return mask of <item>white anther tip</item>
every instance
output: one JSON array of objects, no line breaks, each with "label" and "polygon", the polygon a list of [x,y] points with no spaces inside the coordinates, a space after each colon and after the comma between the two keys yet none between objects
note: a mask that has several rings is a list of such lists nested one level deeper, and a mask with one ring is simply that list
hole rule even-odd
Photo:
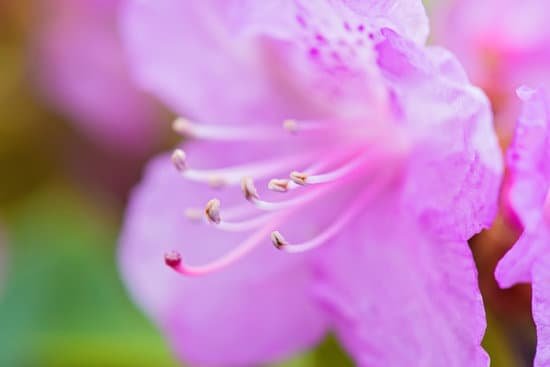
[{"label": "white anther tip", "polygon": [[282,192],[287,192],[290,181],[286,179],[273,179],[269,181],[268,185],[268,189],[273,191]]},{"label": "white anther tip", "polygon": [[277,249],[280,249],[288,245],[288,243],[284,238],[279,231],[273,231],[271,234],[271,240],[274,245]]},{"label": "white anther tip", "polygon": [[307,174],[303,172],[293,171],[290,175],[290,179],[295,183],[299,185],[305,185],[307,180],[308,176]]},{"label": "white anther tip", "polygon": [[221,222],[220,210],[220,206],[221,204],[219,199],[211,199],[206,204],[204,212],[208,220],[213,223],[218,224]]},{"label": "white anther tip", "polygon": [[175,149],[171,157],[173,165],[175,166],[177,170],[181,172],[187,169],[187,166],[186,155],[184,151],[180,149]]},{"label": "white anther tip", "polygon": [[255,186],[252,178],[250,177],[244,177],[241,181],[241,188],[244,195],[247,200],[259,199],[259,196]]}]

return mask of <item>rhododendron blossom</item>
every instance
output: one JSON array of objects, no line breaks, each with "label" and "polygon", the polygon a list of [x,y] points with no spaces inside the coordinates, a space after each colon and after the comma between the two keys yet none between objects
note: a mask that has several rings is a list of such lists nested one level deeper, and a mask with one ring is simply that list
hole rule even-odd
[{"label": "rhododendron blossom", "polygon": [[37,30],[33,50],[36,55],[35,65],[36,76],[45,98],[98,142],[121,153],[142,153],[150,149],[161,130],[159,123],[153,124],[159,116],[151,99],[137,89],[129,76],[123,49],[120,43],[116,23],[120,0],[39,0],[37,4]]},{"label": "rhododendron blossom", "polygon": [[508,287],[519,282],[531,282],[533,287],[533,316],[537,327],[538,345],[535,361],[537,367],[550,366],[550,287],[550,209],[549,205],[550,181],[550,101],[544,90],[523,87],[518,90],[518,95],[523,102],[523,111],[518,121],[514,138],[508,152],[507,165],[509,172],[509,181],[506,196],[507,202],[523,228],[523,233],[517,242],[501,261],[496,270],[496,277],[501,287]]},{"label": "rhododendron blossom", "polygon": [[426,47],[427,21],[420,1],[224,1],[183,2],[174,0],[138,1],[127,1],[122,28],[139,84],[188,117],[175,120],[174,129],[186,138],[185,144],[170,155],[160,156],[149,165],[143,182],[132,195],[121,240],[120,259],[124,277],[133,295],[168,336],[180,359],[200,365],[251,365],[279,360],[318,342],[327,331],[332,330],[359,366],[485,366],[489,363],[480,343],[486,325],[468,238],[489,225],[494,217],[502,168],[488,102],[484,94],[470,84],[458,62],[442,48]]}]

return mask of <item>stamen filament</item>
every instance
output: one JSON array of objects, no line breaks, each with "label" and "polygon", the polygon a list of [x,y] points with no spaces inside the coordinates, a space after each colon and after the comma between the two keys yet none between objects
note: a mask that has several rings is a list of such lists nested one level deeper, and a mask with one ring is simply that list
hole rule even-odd
[{"label": "stamen filament", "polygon": [[309,153],[298,156],[291,156],[254,163],[217,169],[205,169],[207,170],[192,169],[188,166],[185,152],[180,149],[176,149],[172,155],[172,161],[177,170],[186,178],[193,181],[210,184],[210,186],[217,187],[224,185],[234,185],[239,183],[244,176],[253,176],[259,178],[263,178],[268,176],[274,172],[279,172],[289,168],[296,164],[296,162],[308,162],[312,160],[315,155],[314,153]]},{"label": "stamen filament", "polygon": [[[344,154],[340,154],[332,155],[327,159],[323,159],[312,164],[308,167],[299,173],[306,175],[311,175],[316,174],[322,170],[329,167],[345,158],[346,158],[350,155],[349,151]],[[299,187],[303,186],[303,184],[298,184],[292,180],[288,179],[272,179],[268,185],[268,189],[278,192],[287,192],[295,189]]]},{"label": "stamen filament", "polygon": [[368,159],[370,158],[371,162],[376,160],[375,157],[369,157],[369,154],[363,153],[358,156],[347,163],[335,169],[335,170],[320,174],[314,175],[310,175],[306,172],[293,171],[290,175],[292,181],[299,185],[312,184],[317,184],[331,182],[341,178],[347,175],[352,172],[356,169]]},{"label": "stamen filament", "polygon": [[388,180],[387,179],[389,175],[380,177],[372,184],[365,189],[358,198],[355,198],[353,202],[337,220],[323,231],[315,237],[302,243],[294,244],[288,242],[280,233],[276,231],[272,233],[272,241],[275,247],[283,251],[290,253],[301,253],[315,248],[325,243],[330,239],[341,231],[350,221],[354,219],[359,212],[366,205],[378,194]]},{"label": "stamen filament", "polygon": [[225,255],[218,259],[204,265],[198,266],[189,265],[184,262],[180,253],[176,251],[173,251],[165,254],[165,263],[175,271],[180,274],[188,276],[201,276],[210,274],[222,270],[240,260],[262,243],[272,229],[280,223],[283,219],[285,215],[279,215],[269,224],[260,229],[247,238],[239,245]]},{"label": "stamen filament", "polygon": [[202,124],[194,123],[182,117],[175,119],[172,126],[174,131],[183,136],[192,138],[215,141],[260,141],[272,140],[279,135],[282,139],[286,136],[279,131],[281,130],[274,127],[270,128],[263,126],[225,126],[206,124]]},{"label": "stamen filament", "polygon": [[267,214],[251,219],[238,222],[231,222],[222,220],[214,226],[218,229],[230,232],[239,232],[248,231],[258,227],[268,222],[273,218],[273,214]]},{"label": "stamen filament", "polygon": [[275,202],[268,201],[260,199],[258,196],[250,196],[246,198],[251,202],[258,208],[262,210],[269,211],[276,211],[304,204],[312,200],[328,191],[328,190],[333,189],[333,185],[332,185],[317,189],[313,189],[309,192],[302,194],[291,199]]},{"label": "stamen filament", "polygon": [[[325,121],[299,121],[292,119],[288,119],[283,122],[283,129],[293,134],[303,131],[311,131],[336,130],[343,128],[342,124],[347,122]],[[349,127],[353,127],[355,125],[349,124]]]}]

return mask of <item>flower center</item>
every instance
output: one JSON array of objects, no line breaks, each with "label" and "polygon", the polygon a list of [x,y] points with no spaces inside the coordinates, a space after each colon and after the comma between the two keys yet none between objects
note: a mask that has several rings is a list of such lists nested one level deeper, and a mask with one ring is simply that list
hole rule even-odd
[{"label": "flower center", "polygon": [[[223,209],[220,200],[214,198],[208,201],[203,209],[187,208],[186,214],[190,220],[201,220],[222,231],[251,233],[244,241],[220,259],[201,266],[191,266],[183,262],[181,254],[174,251],[165,255],[165,263],[181,274],[193,276],[207,274],[222,269],[243,257],[269,237],[276,248],[289,253],[297,253],[311,250],[326,243],[335,236],[361,212],[397,175],[398,168],[407,156],[409,145],[402,132],[396,127],[365,126],[360,122],[310,121],[285,120],[281,128],[258,126],[227,126],[201,125],[179,118],[174,123],[174,130],[188,138],[222,141],[265,142],[274,146],[284,144],[299,147],[290,154],[263,161],[228,167],[206,170],[195,169],[188,164],[185,152],[179,149],[173,151],[172,160],[174,165],[184,178],[215,187],[239,185],[246,202],[242,205]],[[341,202],[343,208],[320,233],[305,241],[297,243],[289,242],[277,229],[291,216],[306,210],[316,203],[331,199]],[[268,179],[266,190],[286,195],[282,200],[264,200],[255,184],[255,179]],[[288,175],[285,179],[275,176],[286,171]]]}]

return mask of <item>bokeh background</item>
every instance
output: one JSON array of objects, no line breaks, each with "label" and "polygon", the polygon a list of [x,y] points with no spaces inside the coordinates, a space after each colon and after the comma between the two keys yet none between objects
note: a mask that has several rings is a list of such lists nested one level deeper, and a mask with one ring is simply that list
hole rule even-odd
[{"label": "bokeh background", "polygon": [[[155,133],[145,132],[142,141],[138,135],[133,149],[125,149],[94,133],[75,120],[74,114],[60,106],[52,96],[62,82],[55,74],[44,77],[44,56],[41,41],[49,21],[60,15],[43,1],[34,0],[0,0],[0,355],[0,367],[65,366],[177,366],[168,346],[155,328],[132,302],[125,291],[116,267],[117,238],[128,194],[139,179],[143,164],[155,153],[172,147],[177,139],[169,131],[170,113],[146,96],[154,111],[150,117]],[[480,274],[480,283],[485,299],[489,326],[484,343],[495,367],[530,366],[534,352],[535,336],[530,311],[530,290],[528,286],[520,286],[504,291],[497,288],[492,275],[497,260],[511,245],[518,234],[511,229],[505,218],[500,217],[492,230],[481,234],[471,241]],[[288,366],[345,366],[351,364],[334,340],[329,337],[319,348],[284,364]],[[66,66],[78,73],[78,63]]]}]

